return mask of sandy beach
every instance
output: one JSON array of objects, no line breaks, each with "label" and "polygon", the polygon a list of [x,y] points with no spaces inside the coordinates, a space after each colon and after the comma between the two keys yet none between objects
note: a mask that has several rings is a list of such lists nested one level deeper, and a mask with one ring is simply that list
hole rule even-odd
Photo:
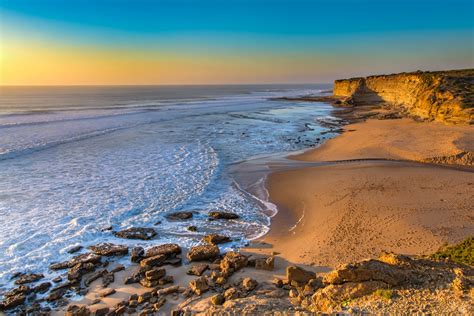
[{"label": "sandy beach", "polygon": [[450,126],[439,123],[419,123],[406,119],[396,120],[371,120],[346,126],[343,134],[327,142],[319,148],[291,158],[306,161],[333,162],[327,165],[273,173],[268,180],[271,201],[277,205],[280,211],[273,221],[271,232],[263,239],[290,261],[307,264],[334,267],[340,264],[378,256],[382,250],[414,255],[420,255],[432,253],[445,243],[455,243],[474,234],[474,174],[471,167],[457,167],[413,162],[435,157],[450,156],[460,152],[473,150],[474,136],[470,127]]},{"label": "sandy beach", "polygon": [[[345,126],[344,133],[318,148],[290,158],[299,161],[330,162],[320,165],[270,173],[267,183],[271,201],[277,205],[279,211],[273,219],[270,232],[240,251],[250,257],[266,257],[275,255],[274,269],[267,271],[247,267],[230,277],[226,284],[239,284],[244,277],[250,277],[259,283],[259,294],[227,302],[224,310],[234,310],[252,306],[254,312],[269,304],[278,309],[294,308],[288,296],[274,293],[272,281],[276,278],[284,279],[287,266],[297,265],[322,276],[342,264],[378,257],[382,251],[413,255],[429,255],[446,243],[457,243],[474,234],[474,213],[472,207],[474,203],[474,173],[472,167],[434,164],[417,162],[427,158],[452,155],[462,151],[472,151],[473,137],[469,127],[443,125],[439,123],[418,123],[407,119],[397,120],[369,120]],[[85,304],[92,310],[107,308],[111,309],[132,294],[142,294],[150,291],[139,285],[124,285],[121,280],[137,270],[137,266],[118,273],[116,281],[108,287],[118,291],[109,297],[98,300],[103,289],[100,280],[92,283],[90,292],[77,305]],[[188,298],[175,294],[169,297],[160,311],[167,314],[176,309],[205,313],[218,310],[211,300],[213,294],[208,292],[201,296]],[[391,311],[407,308],[412,300],[416,302],[430,302],[434,308],[443,309],[447,299],[465,306],[449,294],[443,300],[433,301],[432,295],[419,291],[399,300],[400,307],[389,307]],[[191,265],[186,264],[179,267],[167,267],[167,274],[174,276],[174,284],[183,289],[196,277],[185,274]],[[457,306],[449,306],[447,310],[457,310]],[[374,305],[371,301],[366,308]],[[434,136],[437,141],[431,143]]]}]

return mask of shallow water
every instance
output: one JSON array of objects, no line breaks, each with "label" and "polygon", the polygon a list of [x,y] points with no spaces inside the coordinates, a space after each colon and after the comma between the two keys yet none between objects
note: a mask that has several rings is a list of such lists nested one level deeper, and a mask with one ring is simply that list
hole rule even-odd
[{"label": "shallow water", "polygon": [[[331,107],[325,104],[268,100],[268,97],[316,94],[330,86],[307,86],[112,87],[34,88],[2,88],[0,99],[0,244],[0,284],[6,284],[12,271],[47,272],[47,264],[68,258],[66,250],[74,245],[86,246],[102,241],[134,245],[140,243],[115,238],[105,227],[112,226],[114,230],[135,226],[154,227],[158,232],[157,239],[141,243],[146,246],[168,242],[177,242],[184,246],[196,244],[204,233],[224,230],[236,240],[231,246],[237,246],[268,231],[270,217],[275,211],[270,204],[244,190],[233,179],[229,170],[233,164],[251,157],[303,149],[315,145],[315,138],[327,138],[333,135],[328,128],[318,124],[317,118],[331,119]],[[228,222],[207,221],[206,213],[211,210],[228,210],[242,215],[240,220]],[[181,210],[195,210],[197,215],[190,221],[170,222],[163,217],[166,213]],[[196,225],[200,232],[193,233],[186,230],[189,225]]]}]

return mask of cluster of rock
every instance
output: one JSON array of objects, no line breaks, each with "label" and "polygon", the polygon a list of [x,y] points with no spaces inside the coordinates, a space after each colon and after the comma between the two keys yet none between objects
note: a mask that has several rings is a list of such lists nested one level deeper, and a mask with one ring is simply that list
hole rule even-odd
[{"label": "cluster of rock", "polygon": [[[225,312],[259,314],[270,311],[275,312],[287,312],[296,311],[313,313],[322,312],[335,312],[340,311],[345,302],[353,302],[360,298],[372,297],[378,292],[390,294],[403,291],[417,289],[421,291],[428,290],[433,291],[439,287],[451,289],[461,298],[471,302],[474,298],[474,268],[450,262],[440,262],[424,259],[416,259],[391,253],[383,253],[378,259],[365,260],[357,263],[344,265],[333,271],[321,277],[312,272],[297,266],[287,266],[285,279],[274,279],[272,283],[276,287],[274,291],[263,286],[259,289],[256,285],[251,294],[234,296],[229,294],[237,292],[242,293],[243,283],[236,287],[231,287],[223,292],[211,297],[213,307],[212,312],[221,313]],[[199,310],[199,304],[195,304],[187,310]],[[374,300],[380,302],[381,297],[375,297]],[[210,309],[207,305],[200,310]]]}]

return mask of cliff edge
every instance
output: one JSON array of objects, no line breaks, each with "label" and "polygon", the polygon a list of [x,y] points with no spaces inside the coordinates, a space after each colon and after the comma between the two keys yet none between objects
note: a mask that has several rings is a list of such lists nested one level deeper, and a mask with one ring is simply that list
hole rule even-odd
[{"label": "cliff edge", "polygon": [[356,78],[336,80],[334,86],[334,97],[345,98],[345,102],[355,106],[384,103],[403,107],[409,115],[418,118],[456,124],[474,124],[474,69],[443,71],[431,72],[418,72],[371,76],[363,78]]}]

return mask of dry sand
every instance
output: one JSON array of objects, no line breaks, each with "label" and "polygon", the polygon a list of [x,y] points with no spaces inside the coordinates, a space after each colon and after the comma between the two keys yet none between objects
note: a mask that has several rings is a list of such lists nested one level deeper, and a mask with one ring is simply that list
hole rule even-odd
[{"label": "dry sand", "polygon": [[456,154],[462,151],[473,151],[474,141],[473,126],[448,126],[438,123],[418,123],[407,119],[397,120],[372,120],[345,126],[346,132],[316,149],[291,158],[306,161],[336,161],[327,165],[273,173],[267,181],[271,201],[278,206],[279,212],[273,219],[271,232],[262,239],[267,242],[288,261],[325,267],[334,267],[339,264],[377,256],[382,249],[407,254],[425,254],[435,251],[445,242],[454,243],[474,234],[474,170],[468,167],[459,168],[405,161],[346,161],[353,159],[366,159],[379,158],[386,159],[415,160]]}]

